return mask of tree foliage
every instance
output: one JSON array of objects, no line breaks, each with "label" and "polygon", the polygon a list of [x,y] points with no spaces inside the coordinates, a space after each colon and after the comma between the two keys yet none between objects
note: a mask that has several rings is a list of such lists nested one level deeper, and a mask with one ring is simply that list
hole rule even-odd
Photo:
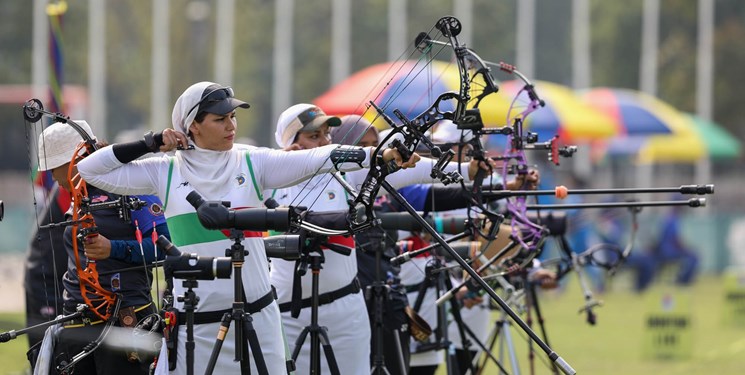
[{"label": "tree foliage", "polygon": [[[106,73],[107,125],[109,134],[143,125],[149,120],[153,20],[151,3],[134,0],[106,1]],[[271,112],[275,2],[266,0],[236,1],[233,85],[238,96],[253,104],[251,109],[240,113],[239,135],[252,137],[269,146],[274,122]],[[643,0],[611,1],[592,0],[591,8],[592,82],[594,86],[638,87],[642,5]],[[169,74],[169,103],[194,81],[213,80],[216,23],[215,0],[171,0],[169,20],[170,65],[168,71],[155,74]],[[695,111],[695,79],[697,31],[697,2],[684,0],[661,0],[658,79],[659,96],[681,110]],[[739,47],[745,38],[745,3],[738,0],[716,0],[714,119],[743,137],[745,132],[739,125],[745,120],[745,107],[739,104],[741,83],[745,81],[745,49]],[[292,100],[298,102],[310,101],[329,88],[331,39],[331,0],[295,1],[294,14],[293,71]],[[571,0],[536,1],[536,78],[566,84],[571,83]],[[0,20],[0,83],[31,83],[32,49],[32,7],[25,1],[4,2]],[[473,33],[472,46],[487,60],[513,62],[519,47],[515,45],[516,2],[473,0],[473,24],[467,26]],[[352,72],[387,59],[387,0],[352,1]],[[69,0],[63,28],[65,54],[64,81],[69,84],[87,85],[88,2],[80,0]],[[419,32],[429,30],[439,17],[453,13],[453,0],[409,0],[407,4],[408,36],[412,41]]]}]

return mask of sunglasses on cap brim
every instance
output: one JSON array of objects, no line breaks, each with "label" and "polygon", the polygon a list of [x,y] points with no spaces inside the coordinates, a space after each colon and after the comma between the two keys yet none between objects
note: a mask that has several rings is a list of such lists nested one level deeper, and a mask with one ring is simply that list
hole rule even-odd
[{"label": "sunglasses on cap brim", "polygon": [[204,104],[204,107],[206,107],[210,104],[222,101],[228,98],[234,97],[234,93],[232,87],[222,87],[213,90],[204,95],[201,100],[194,105],[187,113],[187,117],[197,108]]}]

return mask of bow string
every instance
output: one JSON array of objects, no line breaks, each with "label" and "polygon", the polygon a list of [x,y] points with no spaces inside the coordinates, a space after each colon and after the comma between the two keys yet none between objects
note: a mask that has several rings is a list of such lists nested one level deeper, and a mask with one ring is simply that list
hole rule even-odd
[{"label": "bow string", "polygon": [[109,320],[114,313],[117,299],[116,294],[103,287],[100,282],[95,260],[87,259],[84,264],[80,257],[80,246],[84,246],[84,241],[97,236],[98,232],[92,213],[92,202],[88,195],[87,184],[76,171],[77,162],[97,149],[96,139],[91,137],[80,125],[59,113],[52,113],[44,110],[41,101],[37,99],[31,99],[23,107],[24,118],[31,123],[37,122],[45,115],[50,117],[56,122],[61,122],[70,126],[80,135],[83,140],[76,148],[68,167],[67,179],[69,184],[72,203],[72,220],[62,223],[57,223],[52,225],[70,225],[72,230],[72,243],[75,262],[82,298],[96,316],[103,320]]}]

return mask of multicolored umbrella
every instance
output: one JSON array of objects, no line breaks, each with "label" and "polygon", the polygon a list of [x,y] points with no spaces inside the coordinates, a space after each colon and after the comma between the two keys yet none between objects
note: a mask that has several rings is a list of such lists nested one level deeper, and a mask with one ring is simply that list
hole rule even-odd
[{"label": "multicolored umbrella", "polygon": [[736,138],[726,130],[719,125],[713,122],[691,114],[686,114],[693,123],[695,130],[703,141],[706,147],[709,157],[713,159],[733,159],[742,156],[742,142]]},{"label": "multicolored umbrella", "polygon": [[627,89],[602,87],[585,91],[579,94],[590,106],[605,113],[614,119],[618,132],[623,136],[612,139],[607,145],[607,153],[611,155],[636,155],[639,163],[657,163],[694,162],[706,156],[707,152],[706,146],[696,130],[692,120],[683,113],[661,100],[643,92]]},{"label": "multicolored umbrella", "polygon": [[693,132],[686,132],[682,134],[675,133],[645,136],[641,135],[623,137],[611,140],[606,146],[606,153],[610,155],[637,155],[637,161],[648,163],[672,163],[676,162],[693,163],[707,156],[713,160],[734,159],[742,156],[742,142],[733,136],[726,130],[717,124],[690,114],[684,114],[690,122]]},{"label": "multicolored umbrella", "polygon": [[[529,130],[538,134],[540,142],[547,140],[558,134],[562,140],[589,140],[609,138],[617,134],[617,128],[610,117],[586,104],[568,87],[554,83],[543,81],[535,81],[534,85],[537,95],[545,102],[545,106],[536,110],[527,117],[525,124]],[[521,80],[501,82],[500,89],[500,94],[523,103],[529,102],[526,91],[520,91],[524,84]],[[518,97],[514,98],[519,93]]]},{"label": "multicolored umbrella", "polygon": [[[381,130],[389,126],[381,119],[376,119],[377,113],[373,108],[367,109],[371,100],[386,111],[384,112],[395,121],[399,120],[393,113],[393,109],[398,109],[409,118],[415,117],[428,109],[440,94],[450,91],[458,92],[460,87],[460,76],[456,65],[440,61],[433,61],[428,64],[424,61],[410,61],[381,63],[359,71],[312,101],[328,114],[340,115],[355,114],[363,116]],[[486,126],[502,126],[507,113],[508,103],[500,95],[490,95],[482,101],[480,105],[482,118]],[[454,101],[443,101],[440,106],[441,110],[450,111],[454,109]]]},{"label": "multicolored umbrella", "polygon": [[705,158],[707,151],[705,146],[700,137],[690,134],[672,134],[668,135],[651,135],[643,144],[637,155],[637,161],[641,163],[692,163]]},{"label": "multicolored umbrella", "polygon": [[638,135],[678,133],[692,130],[687,118],[672,106],[653,96],[642,92],[628,89],[603,87],[584,91],[579,94],[585,102],[594,108],[612,117],[620,135]]}]

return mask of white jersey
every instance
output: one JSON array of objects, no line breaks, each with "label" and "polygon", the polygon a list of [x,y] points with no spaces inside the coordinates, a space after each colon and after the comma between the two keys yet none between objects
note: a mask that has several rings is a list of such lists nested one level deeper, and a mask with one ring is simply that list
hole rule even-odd
[{"label": "white jersey", "polygon": [[[370,368],[369,364],[371,331],[363,294],[357,293],[319,307],[319,325],[327,327],[330,342],[342,374],[369,374]],[[347,201],[350,197],[341,184],[330,175],[326,174],[317,176],[299,185],[266,193],[267,199],[270,194],[281,205],[304,206],[315,212],[344,211],[349,209]],[[345,256],[329,250],[324,250],[325,261],[319,275],[319,294],[338,290],[352,283],[357,274],[357,260],[355,255]],[[277,289],[279,303],[291,302],[295,262],[278,259],[273,259],[270,275],[271,282]],[[417,183],[433,183],[430,173],[433,161],[429,159],[423,159],[413,169],[401,170],[386,177],[386,181],[396,188]],[[292,318],[290,312],[281,313],[288,341],[292,347],[304,327],[310,325],[310,308],[305,308],[297,319]],[[296,361],[298,373],[303,374],[309,370],[310,342],[307,338]],[[368,174],[367,169],[345,173],[344,180],[355,189],[359,189]],[[312,276],[309,270],[301,279],[303,300],[310,297],[312,288]],[[339,243],[354,248],[354,241],[350,238],[330,238],[331,242]],[[328,367],[325,356],[321,357],[322,373],[328,373]],[[456,170],[458,164],[452,163],[446,167],[446,171]]]},{"label": "white jersey", "polygon": [[[110,146],[94,153],[79,164],[80,174],[91,184],[119,194],[157,194],[163,202],[172,241],[182,252],[196,253],[202,256],[225,256],[225,252],[233,243],[224,231],[208,230],[200,224],[195,209],[184,199],[193,189],[180,175],[177,157],[152,158],[123,165],[115,157]],[[326,171],[332,169],[327,157],[331,148],[292,152],[286,152],[257,148],[248,150],[233,150],[234,156],[242,158],[239,170],[234,171],[233,188],[218,200],[231,201],[231,208],[263,207],[263,198],[260,193],[266,187],[280,187],[295,184],[319,170]],[[286,361],[289,357],[284,339],[278,306],[274,302],[259,312],[252,314],[253,324],[260,342],[261,350],[270,374],[287,374]],[[245,231],[246,238],[242,243],[248,253],[243,264],[241,276],[247,302],[251,303],[270,293],[269,267],[261,233]],[[194,290],[199,298],[196,313],[230,309],[234,300],[234,283],[232,279],[202,280]],[[194,325],[195,354],[194,373],[204,373],[219,327],[219,323]],[[238,373],[240,365],[233,361],[235,351],[234,328],[226,336],[214,373]],[[176,374],[186,373],[186,326],[181,324],[179,331]],[[179,280],[174,280],[174,296],[184,295],[185,290]],[[257,370],[251,353],[250,361],[253,372]],[[177,309],[182,310],[183,304],[175,301]],[[284,173],[271,173],[282,169]],[[286,168],[289,164],[298,168]]]}]

